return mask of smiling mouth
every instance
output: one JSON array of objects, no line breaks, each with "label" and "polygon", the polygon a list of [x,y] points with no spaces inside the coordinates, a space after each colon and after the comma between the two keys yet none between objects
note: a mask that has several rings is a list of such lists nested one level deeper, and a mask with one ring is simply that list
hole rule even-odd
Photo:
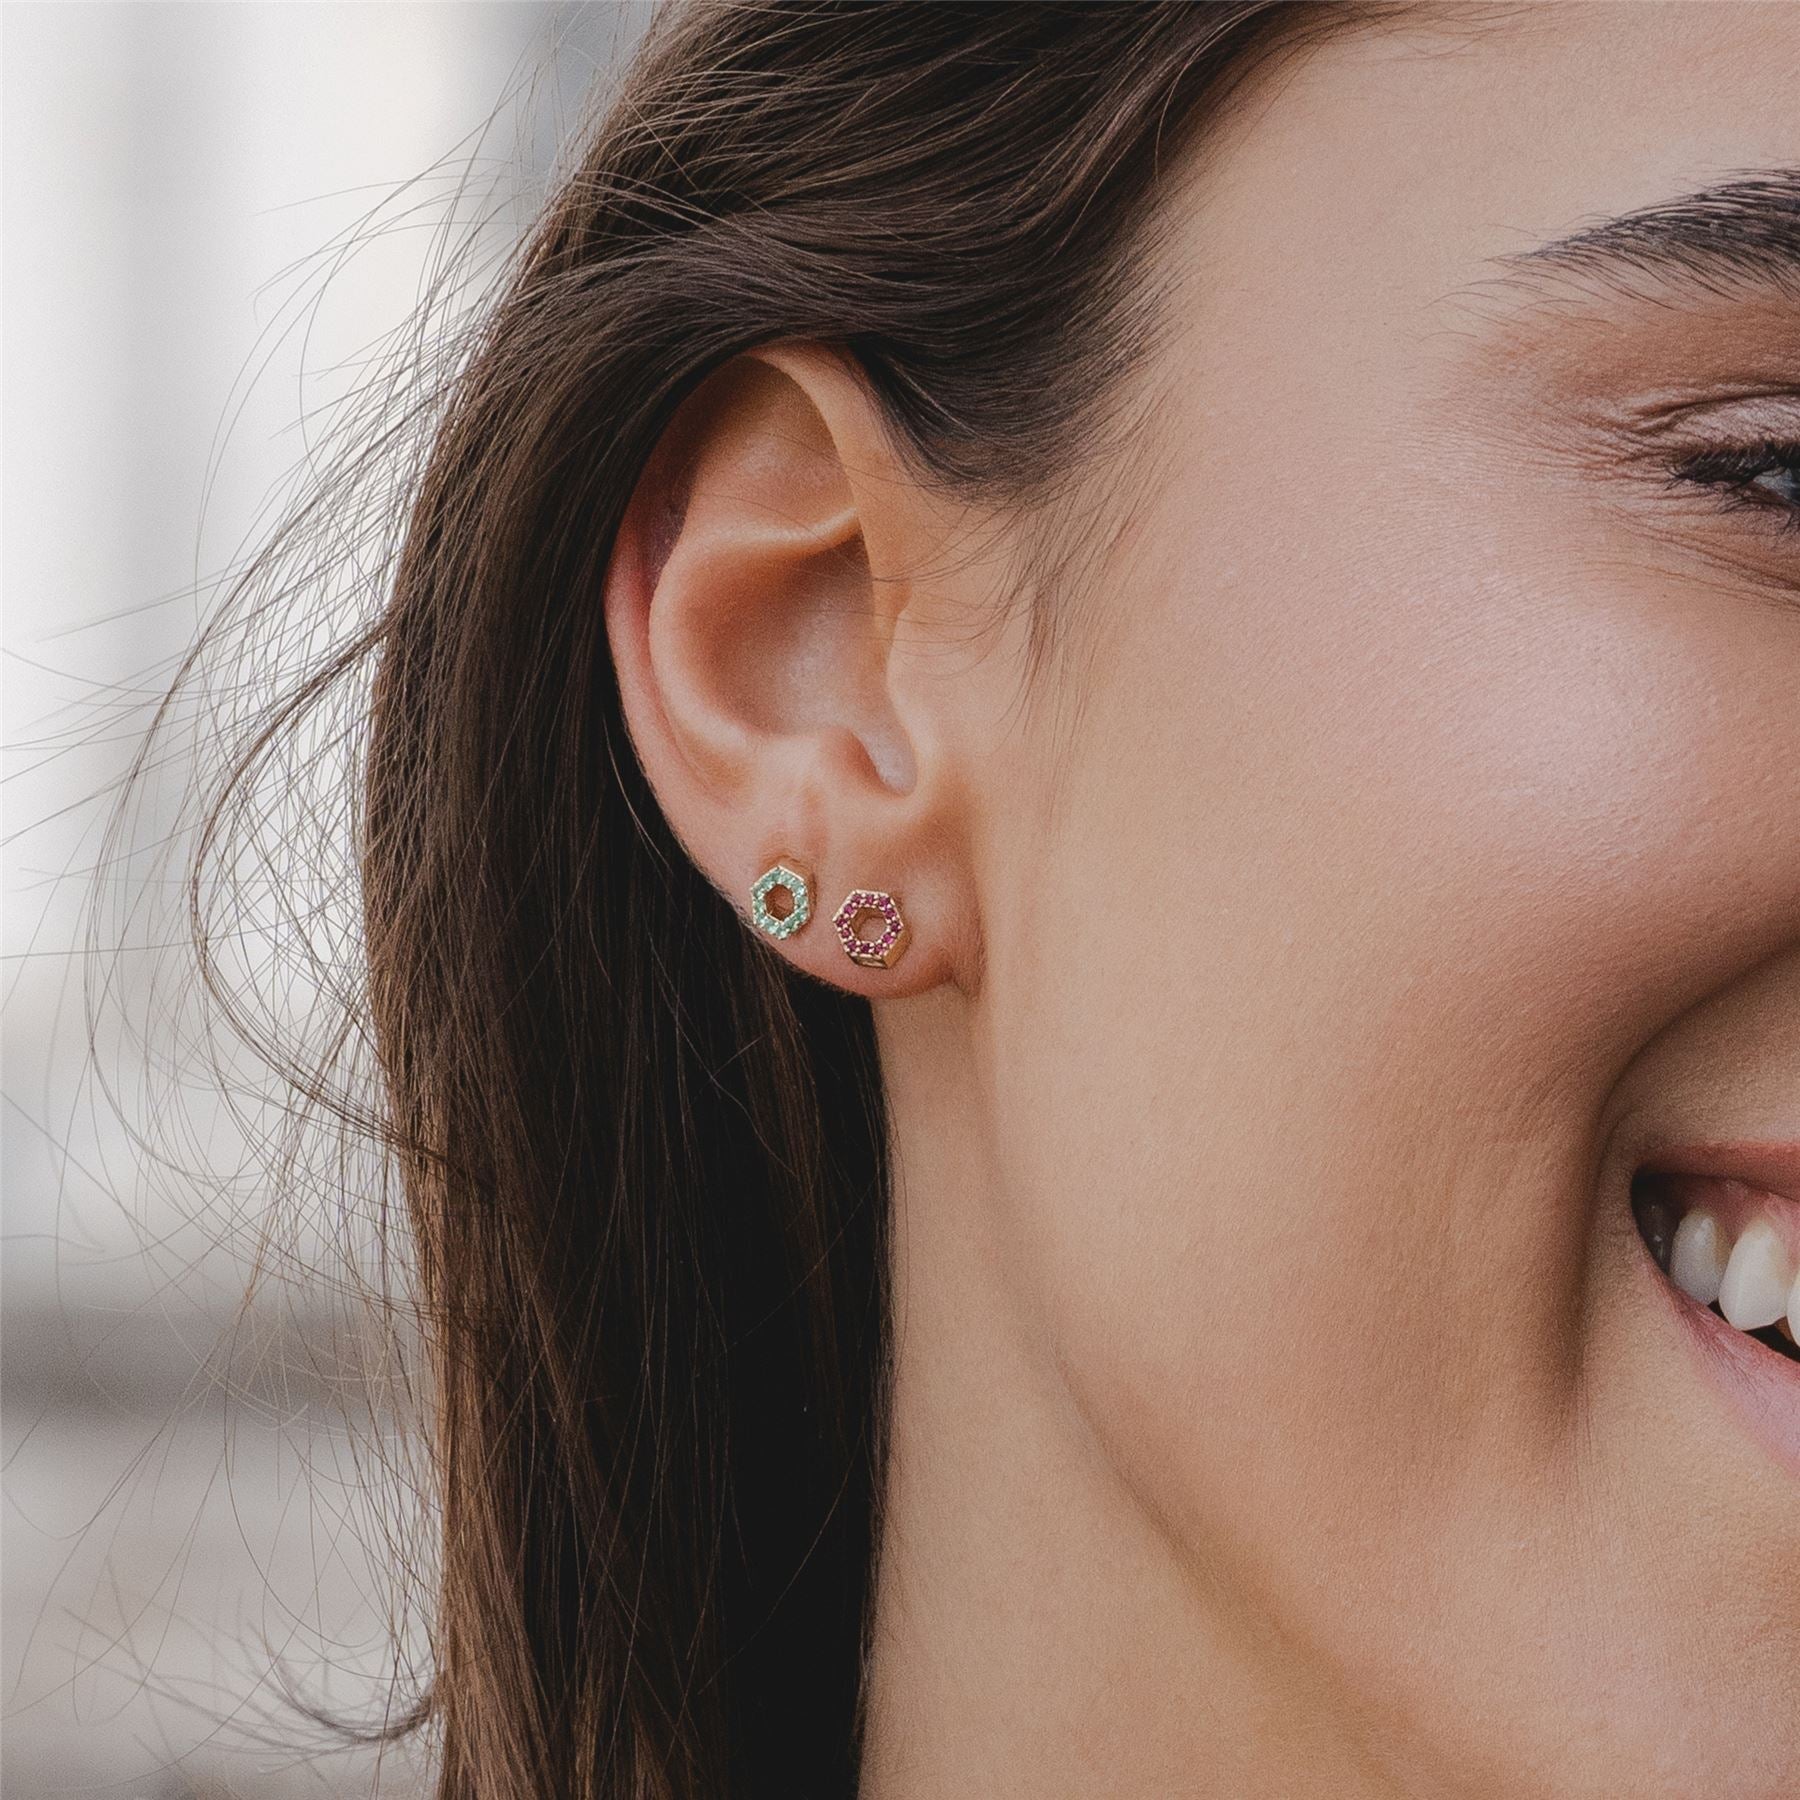
[{"label": "smiling mouth", "polygon": [[1729,1174],[1721,1158],[1719,1172],[1699,1171],[1692,1167],[1645,1167],[1632,1180],[1632,1207],[1641,1236],[1669,1283],[1743,1336],[1796,1365],[1800,1360],[1800,1198],[1762,1186],[1753,1173]]}]

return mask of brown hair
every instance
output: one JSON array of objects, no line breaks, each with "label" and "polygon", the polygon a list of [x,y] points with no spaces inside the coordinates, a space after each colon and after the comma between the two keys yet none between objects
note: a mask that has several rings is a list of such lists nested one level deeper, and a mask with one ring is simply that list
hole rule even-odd
[{"label": "brown hair", "polygon": [[681,399],[734,354],[772,340],[827,341],[855,360],[922,478],[1001,502],[1039,501],[1094,439],[1102,402],[1151,337],[1140,226],[1185,132],[1275,45],[1342,22],[1346,9],[1232,3],[866,5],[706,1],[665,15],[526,248],[452,383],[416,488],[391,600],[327,678],[370,656],[376,670],[361,831],[369,993],[416,1245],[420,1299],[435,1381],[442,1542],[431,1715],[441,1736],[443,1800],[852,1796],[882,1473],[886,1155],[882,1088],[867,1005],[792,974],[688,860],[660,813],[623,726],[600,604],[614,534],[637,479]]}]

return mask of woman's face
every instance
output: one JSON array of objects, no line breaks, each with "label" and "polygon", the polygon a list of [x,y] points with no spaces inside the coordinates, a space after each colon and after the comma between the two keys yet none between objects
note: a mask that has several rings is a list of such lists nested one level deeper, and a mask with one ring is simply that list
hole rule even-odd
[{"label": "woman's face", "polygon": [[1141,375],[1145,431],[1097,491],[1119,528],[1099,583],[1073,599],[1067,695],[993,743],[984,821],[982,1082],[996,1143],[1008,1282],[1046,1335],[1085,1421],[1244,1641],[1272,1647],[1381,1765],[1435,1793],[1786,1796],[1800,1766],[1800,1364],[1679,1297],[1645,1246],[1632,1199],[1714,1211],[1733,1238],[1767,1215],[1791,1280],[1800,1251],[1800,476],[1764,446],[1800,441],[1800,10],[1750,6],[1520,9],[1444,31],[1347,34],[1258,85],[1168,202],[1174,331]]}]

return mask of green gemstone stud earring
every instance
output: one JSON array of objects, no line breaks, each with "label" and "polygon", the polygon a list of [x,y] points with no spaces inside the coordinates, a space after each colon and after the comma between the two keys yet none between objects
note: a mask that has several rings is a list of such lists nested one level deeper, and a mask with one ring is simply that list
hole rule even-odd
[{"label": "green gemstone stud earring", "polygon": [[806,925],[812,914],[810,871],[794,859],[784,856],[756,880],[751,889],[751,920],[756,929],[771,939],[779,941],[789,938]]}]

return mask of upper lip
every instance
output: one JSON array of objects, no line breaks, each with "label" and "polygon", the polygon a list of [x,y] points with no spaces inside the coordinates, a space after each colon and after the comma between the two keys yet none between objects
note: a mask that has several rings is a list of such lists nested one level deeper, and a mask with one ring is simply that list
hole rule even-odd
[{"label": "upper lip", "polygon": [[1644,1174],[1704,1177],[1733,1181],[1800,1203],[1800,1142],[1743,1141],[1739,1142],[1707,1142],[1658,1150],[1645,1156],[1639,1168]]}]

